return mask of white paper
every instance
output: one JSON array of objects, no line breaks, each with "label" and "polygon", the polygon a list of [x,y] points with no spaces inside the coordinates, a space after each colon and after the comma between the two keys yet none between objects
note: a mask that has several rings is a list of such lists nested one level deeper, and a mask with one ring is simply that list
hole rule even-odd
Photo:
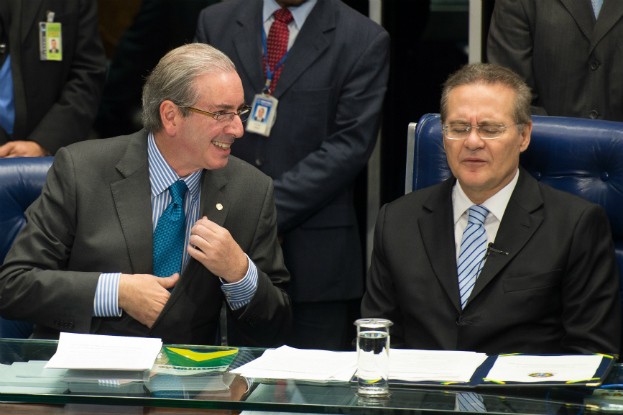
[{"label": "white paper", "polygon": [[488,380],[507,382],[524,382],[528,383],[541,382],[591,382],[602,360],[602,355],[583,355],[549,356],[514,355],[505,355],[498,357],[494,365],[490,370],[486,378]]},{"label": "white paper", "polygon": [[285,346],[279,348],[266,350],[262,356],[230,372],[237,373],[249,378],[295,379],[317,381],[349,381],[354,374],[357,364],[357,357],[356,352],[337,352],[318,350],[297,349]]},{"label": "white paper", "polygon": [[162,347],[162,340],[155,338],[112,336],[69,333],[62,332],[60,336],[57,351],[44,368],[107,370],[138,371],[151,369]]},{"label": "white paper", "polygon": [[465,383],[469,382],[474,372],[486,359],[487,355],[483,353],[456,351],[422,350],[390,349],[390,363],[389,376],[390,380],[399,380],[417,382],[425,381],[442,382],[456,382]]}]

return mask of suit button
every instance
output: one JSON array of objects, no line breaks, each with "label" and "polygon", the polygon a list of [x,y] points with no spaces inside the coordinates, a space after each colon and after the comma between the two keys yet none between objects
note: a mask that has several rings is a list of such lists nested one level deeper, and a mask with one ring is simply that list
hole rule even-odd
[{"label": "suit button", "polygon": [[598,111],[596,110],[591,110],[589,113],[589,117],[592,119],[597,119],[599,115]]},{"label": "suit button", "polygon": [[264,163],[264,159],[262,158],[257,158],[255,161],[256,166],[261,167]]},{"label": "suit button", "polygon": [[6,51],[6,45],[5,43],[1,43],[0,46],[0,54],[4,54]]},{"label": "suit button", "polygon": [[590,64],[590,69],[594,71],[598,69],[600,65],[600,63],[599,62],[594,60]]}]

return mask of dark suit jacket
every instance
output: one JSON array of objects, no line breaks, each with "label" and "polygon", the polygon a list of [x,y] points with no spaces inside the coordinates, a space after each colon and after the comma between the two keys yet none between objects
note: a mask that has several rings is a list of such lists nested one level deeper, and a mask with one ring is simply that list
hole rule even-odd
[{"label": "dark suit jacket", "polygon": [[398,348],[469,350],[496,354],[514,352],[537,353],[582,353],[587,352],[618,353],[621,329],[619,281],[611,232],[606,213],[600,206],[537,182],[527,171],[521,170],[518,182],[507,206],[494,242],[495,248],[510,254],[490,253],[465,307],[461,312],[457,275],[451,191],[455,180],[451,178],[438,185],[413,192],[383,207],[376,223],[374,251],[361,313],[365,317],[384,317],[394,321],[391,341]]},{"label": "dark suit jacket", "polygon": [[[388,75],[389,36],[383,28],[337,0],[319,0],[307,19],[289,52],[274,93],[279,102],[276,121],[269,138],[247,132],[232,148],[233,154],[253,164],[274,179],[279,231],[284,237],[283,247],[286,265],[292,274],[291,293],[294,302],[332,301],[359,298],[363,289],[363,264],[352,195],[352,185],[357,174],[366,164],[376,141]],[[262,63],[262,0],[233,0],[206,8],[199,17],[196,40],[213,45],[228,55],[235,64],[243,83],[246,101],[250,103],[255,95],[261,92],[265,82]]]},{"label": "dark suit jacket", "polygon": [[506,66],[521,76],[533,90],[535,95],[533,112],[542,115],[565,116],[623,121],[623,49],[621,41],[623,37],[623,2],[616,0],[604,0],[598,19],[595,19],[590,0],[496,0],[488,38],[487,53],[489,62]]},{"label": "dark suit jacket", "polygon": [[[88,133],[97,112],[106,74],[105,56],[97,26],[97,2],[92,0],[2,0],[11,2],[12,16],[9,37],[16,112],[13,139],[35,141],[53,154],[61,147],[87,138]],[[55,11],[54,21],[62,23],[63,61],[41,61],[39,54],[39,22],[46,22],[46,11]],[[0,127],[0,145],[10,140],[5,131]],[[15,18],[21,14],[21,19]]]},{"label": "dark suit jacket", "polygon": [[[0,311],[3,317],[35,322],[34,337],[57,337],[59,331],[161,337],[165,343],[213,344],[223,297],[220,280],[194,259],[190,260],[163,311],[151,330],[125,314],[120,318],[92,318],[93,302],[97,282],[101,272],[152,273],[152,238],[151,197],[147,153],[147,133],[142,131],[132,135],[78,143],[58,151],[41,196],[26,212],[27,224],[17,237],[0,271]],[[204,172],[202,179],[200,213],[226,229],[258,267],[258,288],[250,303],[237,311],[228,310],[236,327],[244,337],[236,344],[257,344],[266,346],[279,344],[290,324],[291,314],[289,298],[281,288],[289,279],[277,239],[272,181],[247,164],[231,156],[226,168]],[[225,209],[217,210],[216,203],[222,204]]]}]

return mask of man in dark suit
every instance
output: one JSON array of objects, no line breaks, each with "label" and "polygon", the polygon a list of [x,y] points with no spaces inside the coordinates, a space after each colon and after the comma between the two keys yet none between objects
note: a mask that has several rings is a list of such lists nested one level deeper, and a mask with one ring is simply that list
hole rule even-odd
[{"label": "man in dark suit", "polygon": [[[64,1],[42,0],[3,0],[0,4],[0,45],[0,67],[6,63],[6,71],[0,70],[0,153],[1,157],[54,155],[60,147],[86,139],[98,109],[106,73],[105,56],[97,25],[97,2],[90,0],[70,0]],[[55,46],[62,51],[62,60],[40,60],[40,22],[50,21],[61,24],[62,43]]]},{"label": "man in dark suit", "polygon": [[278,77],[270,82],[268,93],[279,101],[274,124],[268,137],[248,132],[233,150],[235,155],[251,163],[274,179],[279,233],[283,243],[285,262],[292,275],[290,288],[294,317],[293,332],[288,344],[295,347],[339,350],[350,347],[353,336],[353,320],[357,317],[364,280],[362,253],[353,200],[353,184],[357,175],[365,165],[373,149],[379,129],[381,109],[388,77],[389,36],[384,29],[338,0],[233,0],[206,8],[199,17],[196,40],[216,46],[233,60],[241,76],[247,102],[251,103],[256,95],[262,93],[267,81],[263,50],[263,31],[269,45],[276,12],[287,8],[293,18],[288,24],[288,51]]},{"label": "man in dark suit", "polygon": [[473,64],[464,67],[446,81],[442,95],[440,116],[444,132],[444,147],[453,177],[439,184],[406,195],[382,208],[377,219],[373,255],[362,311],[363,317],[383,317],[394,321],[391,339],[394,347],[464,350],[492,353],[618,353],[621,333],[621,317],[618,275],[611,232],[605,211],[598,205],[538,182],[519,166],[519,155],[529,146],[532,123],[529,111],[531,96],[529,88],[518,76],[506,68],[488,64]]},{"label": "man in dark suit", "polygon": [[594,0],[496,0],[487,45],[487,53],[489,62],[506,66],[521,76],[534,92],[533,113],[540,115],[564,116],[623,121],[623,50],[620,45],[623,34],[623,2],[614,0]]},{"label": "man in dark suit", "polygon": [[[18,236],[0,271],[1,317],[35,322],[34,338],[56,338],[60,331],[158,337],[167,343],[214,344],[221,306],[226,298],[227,314],[236,338],[229,343],[269,346],[281,344],[292,320],[289,297],[282,289],[289,279],[278,242],[272,180],[230,154],[230,146],[243,132],[242,120],[248,114],[241,82],[230,59],[209,45],[191,44],[170,51],[150,74],[143,91],[145,130],[127,136],[77,143],[58,151],[41,196],[27,211],[27,224]],[[183,219],[177,237],[157,238],[158,232],[168,232],[176,204]],[[177,252],[169,271],[156,271]],[[179,186],[189,189],[177,200],[173,188]],[[166,230],[156,226],[166,222]]]}]

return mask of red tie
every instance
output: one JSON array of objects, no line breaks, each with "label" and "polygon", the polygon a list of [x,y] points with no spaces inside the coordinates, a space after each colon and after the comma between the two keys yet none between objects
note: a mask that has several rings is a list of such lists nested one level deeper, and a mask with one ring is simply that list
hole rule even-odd
[{"label": "red tie", "polygon": [[[271,26],[267,39],[267,51],[269,68],[272,73],[274,71],[273,78],[270,85],[269,92],[272,95],[283,67],[282,64],[275,72],[274,68],[286,53],[289,39],[289,32],[288,25],[293,19],[291,12],[285,7],[274,12],[274,16],[275,20]],[[263,64],[265,78],[266,76],[266,57],[264,57]]]}]

